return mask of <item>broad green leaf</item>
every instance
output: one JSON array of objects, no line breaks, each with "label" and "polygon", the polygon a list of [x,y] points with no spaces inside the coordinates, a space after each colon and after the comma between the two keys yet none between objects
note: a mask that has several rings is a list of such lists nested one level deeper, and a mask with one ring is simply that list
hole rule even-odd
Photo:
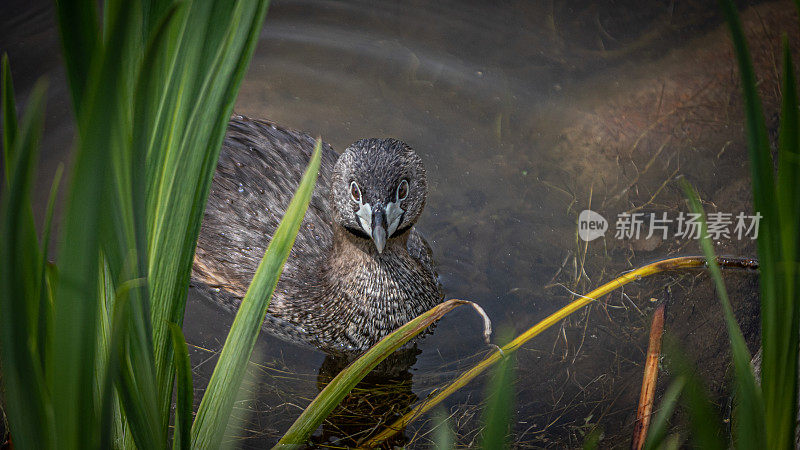
[{"label": "broad green leaf", "polygon": [[[71,87],[78,111],[77,143],[62,230],[64,238],[59,251],[59,275],[53,319],[53,337],[47,360],[47,379],[53,395],[53,417],[60,446],[70,448],[98,446],[100,437],[93,376],[95,365],[98,323],[98,275],[100,271],[99,257],[102,247],[113,273],[125,264],[120,259],[131,257],[107,234],[124,220],[115,204],[110,201],[120,186],[117,182],[120,164],[124,164],[125,141],[131,132],[125,125],[128,118],[129,88],[126,82],[131,62],[119,61],[134,52],[128,42],[139,17],[132,1],[130,9],[118,11],[112,33],[105,37],[105,47],[98,42],[82,49],[72,48],[65,42],[67,58],[81,59],[81,64],[69,67]],[[95,23],[96,17],[76,17],[76,6],[68,2],[58,2],[59,18],[71,18],[79,23]],[[62,35],[66,41],[73,31],[62,25]],[[76,80],[73,76],[78,72],[86,76]],[[140,391],[146,392],[148,387],[139,385]],[[111,244],[101,247],[101,241]],[[158,427],[148,427],[153,433]]]},{"label": "broad green leaf", "polygon": [[60,0],[56,2],[59,27],[65,66],[72,96],[73,106],[76,116],[80,118],[85,93],[90,75],[93,57],[97,54],[97,47],[100,41],[100,30],[98,26],[98,15],[96,7],[97,3],[89,1],[78,1]]},{"label": "broad green leaf", "polygon": [[155,59],[164,62],[155,83],[139,83],[142,88],[139,97],[144,103],[137,103],[137,118],[147,131],[133,135],[147,137],[134,145],[147,156],[146,172],[147,188],[146,206],[148,263],[152,304],[153,341],[162,415],[167,415],[172,388],[173,370],[169,332],[165,324],[171,322],[182,324],[193,256],[202,216],[219,152],[238,88],[256,44],[266,11],[267,3],[263,2],[192,2],[186,11],[184,24],[179,30],[171,31],[166,53]]},{"label": "broad green leaf", "polygon": [[2,73],[0,83],[0,102],[2,102],[3,128],[3,159],[7,183],[10,183],[11,171],[15,155],[14,152],[14,144],[18,130],[16,106],[9,60],[7,54],[3,52],[2,61]]},{"label": "broad green leaf", "polygon": [[[10,176],[4,186],[0,208],[0,343],[0,359],[3,371],[2,379],[10,429],[14,436],[15,447],[24,448],[45,448],[52,443],[51,427],[48,418],[48,391],[37,348],[37,334],[39,296],[45,295],[40,286],[38,275],[42,271],[35,229],[29,215],[31,191],[39,153],[38,144],[44,121],[45,84],[40,79],[31,93],[26,112],[18,130],[6,128],[7,132],[17,134],[11,142],[14,150],[4,149],[14,157],[5,159],[11,162]],[[13,95],[7,94],[3,96],[3,112],[14,114]],[[3,92],[10,93],[7,60],[4,61]],[[4,118],[4,124],[15,123],[12,119]]]},{"label": "broad green leaf", "polygon": [[37,349],[43,372],[47,358],[47,344],[52,338],[52,323],[53,303],[48,291],[48,262],[54,212],[59,188],[63,172],[64,166],[62,162],[57,168],[51,186],[46,208],[44,226],[40,240],[41,248],[41,259],[39,268],[40,272],[39,277],[40,283],[39,290],[38,326]]},{"label": "broad green leaf", "polygon": [[192,447],[202,449],[219,447],[225,431],[230,414],[258,335],[260,331],[273,292],[295,240],[315,186],[321,159],[321,140],[318,139],[312,157],[295,194],[269,244],[237,313],[201,403],[192,430]]},{"label": "broad green leaf", "polygon": [[126,423],[122,412],[118,394],[114,386],[119,376],[120,343],[124,338],[127,326],[126,319],[122,314],[127,314],[127,298],[123,297],[120,302],[116,302],[116,291],[111,273],[106,261],[102,258],[99,276],[99,298],[98,304],[99,314],[97,338],[97,355],[95,373],[95,402],[100,412],[100,448],[127,448]]},{"label": "broad green leaf", "polygon": [[[105,72],[100,83],[115,86],[114,95],[121,106],[110,112],[108,119],[114,123],[105,145],[110,156],[109,189],[104,193],[103,202],[107,210],[102,223],[102,249],[108,263],[115,290],[115,298],[120,298],[123,287],[127,303],[125,333],[121,338],[126,353],[115,361],[121,366],[114,368],[116,388],[120,400],[119,404],[124,411],[126,439],[129,443],[128,434],[140,448],[165,448],[167,444],[167,418],[158,411],[161,399],[158,395],[153,349],[149,291],[142,281],[147,273],[145,217],[145,156],[132,145],[134,129],[133,110],[136,77],[141,74],[142,47],[146,38],[142,33],[142,15],[138,2],[108,2],[104,11],[106,32],[103,42],[103,54],[96,59],[118,65],[117,70]],[[100,121],[86,123],[87,134],[100,134],[97,128],[108,125]]]},{"label": "broad green leaf", "polygon": [[[23,387],[51,394],[23,411],[32,417],[43,407],[43,419],[25,421],[37,427],[13,429],[15,444],[56,442],[64,448],[108,446],[166,448],[174,367],[169,332],[163,319],[152,326],[152,319],[168,317],[179,324],[182,320],[191,261],[208,190],[236,93],[258,38],[268,3],[152,0],[137,2],[109,0],[103,4],[101,25],[95,3],[57,1],[65,64],[77,122],[77,142],[67,191],[57,269],[45,268],[54,195],[49,203],[42,240],[45,251],[39,252],[26,187],[32,173],[5,177],[18,195],[3,195],[4,211],[17,211],[10,226],[1,231],[19,238],[7,241],[0,259],[15,270],[2,272],[17,284],[4,284],[2,290],[31,298],[8,307],[0,301],[4,319],[17,324],[15,340],[29,345],[38,356],[39,382],[33,367]],[[10,75],[6,63],[2,75],[3,142],[7,170],[15,169],[19,149],[36,150],[35,134],[18,134]],[[4,335],[2,348],[25,349],[8,344]],[[29,151],[23,165],[36,162]],[[22,357],[9,349],[2,357]],[[149,293],[159,294],[151,308]],[[150,228],[152,217],[158,217],[156,229]],[[175,443],[185,447],[189,439]]]},{"label": "broad green leaf", "polygon": [[800,239],[797,234],[800,229],[800,184],[797,179],[800,174],[800,122],[798,118],[798,98],[796,80],[787,38],[784,35],[783,58],[784,69],[782,95],[782,111],[778,149],[778,168],[777,203],[780,216],[771,222],[780,224],[780,233],[773,234],[780,257],[776,264],[763,268],[768,271],[772,266],[777,272],[774,277],[778,284],[778,298],[768,299],[762,295],[762,301],[772,301],[777,314],[776,321],[767,325],[762,321],[762,328],[769,331],[765,335],[777,337],[775,341],[761,344],[765,348],[774,348],[778,358],[773,359],[775,366],[766,367],[766,360],[762,361],[762,374],[771,379],[765,383],[774,394],[774,401],[768,403],[767,415],[767,435],[776,434],[775,443],[793,445],[795,439],[797,415],[798,363],[800,324],[800,293],[798,289],[798,268],[800,264]]},{"label": "broad green leaf", "polygon": [[193,393],[191,366],[186,342],[181,328],[176,324],[170,322],[169,327],[171,332],[177,379],[177,403],[173,449],[189,450],[191,442],[191,436]]},{"label": "broad green leaf", "polygon": [[[30,114],[27,119],[33,121],[24,126],[38,127],[38,129],[28,129],[22,142],[17,142],[17,135],[21,132],[18,128],[10,65],[6,54],[2,61],[2,72],[0,85],[3,119],[3,150],[6,181],[6,188],[12,185],[14,177],[19,173],[15,171],[19,151],[36,151],[34,159],[30,161],[32,165],[24,167],[33,171],[38,164],[38,143],[41,133],[42,123],[37,123],[37,119]],[[23,234],[18,238],[27,241],[19,245],[32,248],[30,252],[20,253],[20,257],[26,259],[22,264],[26,267],[36,268],[37,272],[34,277],[43,272],[43,266],[27,259],[38,257],[40,245],[36,239],[32,205],[29,199],[29,194],[25,193],[25,199],[18,219],[19,223],[18,228]],[[35,287],[30,301],[34,302],[31,307],[27,308],[28,314],[27,319],[30,323],[31,329],[36,329],[40,316],[40,307],[41,292]],[[31,337],[32,345],[37,348],[40,344],[38,335]],[[43,89],[47,82],[40,80],[38,88]],[[25,176],[34,179],[35,175],[26,173]]]},{"label": "broad green leaf", "polygon": [[[778,170],[777,193],[778,207],[781,218],[781,241],[785,260],[793,261],[797,259],[800,242],[797,231],[800,227],[800,185],[797,181],[800,176],[800,119],[798,115],[798,98],[796,81],[788,39],[784,35],[783,48],[783,62],[784,68],[782,88],[782,102],[778,151]],[[793,281],[794,277],[788,277]]]}]

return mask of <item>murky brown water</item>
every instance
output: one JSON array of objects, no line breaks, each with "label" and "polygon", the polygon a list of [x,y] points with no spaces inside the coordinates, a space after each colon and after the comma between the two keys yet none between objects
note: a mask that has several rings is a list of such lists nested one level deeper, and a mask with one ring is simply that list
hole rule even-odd
[{"label": "murky brown water", "polygon": [[[695,241],[674,236],[674,223],[667,239],[616,239],[614,225],[619,213],[668,214],[672,220],[687,209],[674,178],[682,174],[697,187],[708,211],[750,214],[749,177],[734,64],[713,2],[564,2],[388,2],[274,1],[236,105],[236,112],[267,119],[321,136],[339,150],[361,137],[388,136],[404,139],[425,159],[431,194],[419,226],[433,248],[447,296],[472,300],[483,305],[497,328],[519,333],[575,298],[624,271],[667,256],[699,253]],[[602,428],[607,446],[625,444],[632,431],[653,300],[667,301],[666,329],[694,357],[724,410],[728,364],[725,333],[713,289],[704,275],[694,272],[659,276],[626,287],[530,342],[519,352],[513,442],[519,446],[580,446],[587,432]],[[419,355],[405,354],[394,361],[398,373],[369,380],[380,387],[359,393],[317,435],[316,442],[342,445],[343,434],[365,432],[380,416],[392,418],[475,363],[488,351],[480,339],[480,319],[467,309],[455,311],[418,345]],[[255,448],[274,443],[339,365],[320,354],[262,335],[247,390],[256,397],[238,405],[230,435],[235,446]],[[71,128],[56,33],[45,7],[34,8],[10,5],[1,43],[7,41],[18,88],[25,93],[37,76],[48,72],[53,80],[38,200],[43,203],[56,162],[65,158]],[[766,4],[746,14],[771,124],[775,125],[776,100],[774,50],[782,29],[798,40],[790,3]],[[190,294],[185,326],[195,366],[195,387],[200,395],[232,319],[197,295]],[[485,378],[478,378],[443,404],[461,446],[471,446],[479,433]],[[750,274],[737,271],[726,276],[736,310],[751,344],[758,338],[756,279]],[[579,211],[590,208],[609,219],[611,228],[604,237],[586,244],[575,236]],[[396,443],[425,448],[431,438],[432,416],[425,416],[410,426]],[[754,257],[753,241],[719,238],[719,252]],[[661,376],[660,393],[669,378]]]}]

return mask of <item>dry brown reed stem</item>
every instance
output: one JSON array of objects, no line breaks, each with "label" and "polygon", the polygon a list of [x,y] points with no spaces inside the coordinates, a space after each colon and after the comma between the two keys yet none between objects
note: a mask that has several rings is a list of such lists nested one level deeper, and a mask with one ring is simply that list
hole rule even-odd
[{"label": "dry brown reed stem", "polygon": [[[563,319],[599,298],[629,283],[651,275],[670,270],[677,270],[704,267],[707,260],[702,256],[684,256],[657,261],[626,273],[580,297],[538,323],[504,346],[494,351],[473,367],[462,374],[447,386],[421,402],[410,411],[373,437],[360,443],[361,447],[373,447],[402,430],[409,424],[453,393],[464,386],[488,368],[502,359],[504,355],[514,352],[527,342]],[[757,259],[716,257],[719,266],[723,267],[757,269],[758,263]]]},{"label": "dry brown reed stem", "polygon": [[653,317],[650,331],[649,342],[644,371],[642,385],[636,419],[634,427],[634,432],[632,444],[632,449],[637,450],[641,450],[644,445],[649,427],[656,387],[656,383],[658,371],[658,363],[661,352],[661,343],[664,326],[664,322],[665,304],[663,302],[655,311]]}]

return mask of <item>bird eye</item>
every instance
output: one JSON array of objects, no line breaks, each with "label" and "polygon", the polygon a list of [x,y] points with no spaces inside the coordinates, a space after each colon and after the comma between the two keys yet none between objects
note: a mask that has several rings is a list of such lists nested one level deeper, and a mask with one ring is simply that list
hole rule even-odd
[{"label": "bird eye", "polygon": [[399,185],[397,189],[396,198],[397,196],[397,201],[401,201],[405,199],[407,197],[408,193],[409,186],[408,185],[408,181],[404,178]]},{"label": "bird eye", "polygon": [[350,185],[351,197],[354,202],[359,203],[361,202],[361,195],[360,190],[356,182],[352,181]]}]

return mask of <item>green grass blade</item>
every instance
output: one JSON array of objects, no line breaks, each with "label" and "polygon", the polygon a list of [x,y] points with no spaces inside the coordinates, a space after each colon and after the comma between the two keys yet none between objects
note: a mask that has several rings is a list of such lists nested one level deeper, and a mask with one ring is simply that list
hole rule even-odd
[{"label": "green grass blade", "polygon": [[[147,156],[147,221],[150,286],[155,357],[162,412],[168,411],[173,369],[167,322],[182,323],[194,250],[204,208],[225,130],[241,80],[254,50],[266,11],[267,3],[263,2],[238,2],[233,5],[223,2],[194,2],[186,13],[185,25],[176,36],[177,59],[167,65],[161,85],[168,88],[158,102],[147,107],[148,114],[141,123],[152,123],[152,128],[143,135],[151,137],[145,145]],[[157,83],[154,90],[162,89]]]},{"label": "green grass blade", "polygon": [[64,168],[63,162],[57,168],[52,182],[47,204],[43,229],[40,241],[42,249],[41,253],[40,272],[39,278],[40,282],[39,292],[38,327],[38,335],[37,344],[40,361],[43,371],[46,363],[47,342],[52,338],[52,300],[48,294],[48,261],[53,219],[58,192]]},{"label": "green grass blade", "polygon": [[382,361],[396,350],[418,335],[450,311],[461,305],[469,304],[481,313],[484,319],[484,338],[488,341],[491,330],[491,325],[481,308],[477,305],[471,302],[455,299],[450,299],[432,308],[391,333],[385,337],[338,374],[315,398],[305,409],[279,441],[277,446],[298,447],[304,445],[311,434],[321,425],[323,421],[356,385],[373,369]]},{"label": "green grass blade", "polygon": [[[18,151],[36,151],[35,158],[39,157],[36,148],[40,139],[43,123],[39,123],[33,108],[24,120],[28,120],[26,132],[22,142],[17,142],[17,136],[20,132],[18,128],[14,101],[13,82],[10,71],[10,65],[6,56],[3,61],[1,89],[3,102],[2,109],[4,130],[3,134],[6,183],[10,185],[17,174],[14,170],[17,163]],[[27,240],[23,245],[30,247],[32,251],[18,255],[24,258],[37,258],[39,254],[39,244],[35,235],[35,225],[32,206],[30,200],[25,200],[20,216],[19,230],[25,232],[19,238]],[[39,311],[41,292],[34,289],[30,301],[34,302],[32,307],[28,309],[28,319],[32,330],[36,328],[40,316]],[[25,261],[26,267],[36,268],[37,273],[43,272],[43,267],[30,261]],[[30,336],[34,347],[38,346],[37,340],[39,336]],[[40,80],[36,89],[44,90],[45,82]],[[39,159],[34,159],[31,167],[35,167]],[[25,176],[34,177],[33,173]],[[34,230],[33,234],[28,230]]]},{"label": "green grass blade", "polygon": [[192,447],[202,449],[219,447],[225,431],[231,410],[262,324],[273,292],[291,249],[310,200],[316,181],[321,159],[321,140],[318,139],[309,165],[293,198],[261,261],[247,292],[241,304],[203,398],[192,431]]},{"label": "green grass blade", "polygon": [[177,6],[176,2],[157,0],[146,0],[142,2],[143,22],[143,31],[142,36],[146,38],[155,34],[156,30],[165,16],[169,15],[168,10]]},{"label": "green grass blade", "polygon": [[[175,2],[168,0],[133,2],[110,0],[104,3],[102,33],[94,2],[56,2],[67,74],[78,124],[78,142],[67,196],[57,270],[48,270],[46,291],[40,281],[46,254],[39,253],[31,214],[17,214],[11,234],[27,233],[25,240],[14,242],[15,249],[26,247],[28,252],[5,252],[0,259],[28,258],[31,263],[16,264],[17,268],[33,267],[14,282],[30,285],[36,301],[22,302],[24,329],[38,328],[38,334],[18,334],[17,340],[26,335],[47,368],[41,378],[53,397],[47,411],[54,425],[43,424],[36,435],[66,448],[93,447],[103,444],[131,446],[158,448],[166,445],[173,376],[172,347],[163,320],[153,329],[151,317],[173,317],[178,324],[182,319],[191,261],[210,182],[235,95],[257,41],[266,10],[267,2]],[[19,148],[10,74],[6,63],[2,73],[4,144],[7,161],[15,160]],[[147,196],[155,185],[155,204],[167,207],[160,218],[164,226],[151,235]],[[114,308],[114,338],[109,338],[110,316],[102,307]],[[158,50],[159,61],[147,60],[145,44]],[[158,185],[150,172],[167,174],[165,186]],[[142,285],[146,274],[165,290]],[[151,309],[149,292],[165,294],[156,299],[158,307]],[[166,236],[149,248],[150,236]],[[150,270],[153,259],[167,263]],[[15,206],[30,209],[20,196]],[[116,430],[112,433],[98,431],[101,425]],[[24,444],[26,437],[15,434],[15,442]],[[148,104],[147,114],[138,115],[144,102]],[[100,254],[107,260],[107,272],[100,262]],[[107,305],[101,293],[115,299]],[[14,174],[9,183],[26,178]],[[120,400],[108,401],[109,391]],[[52,304],[52,331],[48,321]],[[19,321],[19,314],[5,316]],[[5,164],[9,171],[17,164]]]},{"label": "green grass blade", "polygon": [[765,430],[764,406],[762,402],[761,395],[750,366],[751,357],[745,341],[734,315],[720,269],[715,256],[712,242],[708,235],[705,215],[696,193],[686,180],[682,179],[681,184],[693,213],[700,214],[701,222],[701,247],[706,257],[708,267],[715,284],[721,302],[732,351],[734,365],[737,401],[735,428],[736,432],[736,444],[742,448],[766,448],[767,442],[767,436]]},{"label": "green grass blade", "polygon": [[[787,400],[791,400],[797,395],[786,390],[797,382],[787,378],[797,376],[786,373],[784,367],[796,365],[797,354],[788,355],[781,323],[792,315],[778,299],[783,297],[783,286],[779,279],[780,246],[778,242],[780,238],[779,217],[773,172],[773,165],[763,113],[757,91],[757,82],[738,15],[732,0],[722,1],[723,12],[730,29],[739,68],[745,102],[746,124],[752,176],[754,200],[754,209],[763,216],[759,227],[758,250],[760,265],[761,314],[762,328],[762,387],[767,438],[770,448],[786,448],[794,443],[788,439],[787,429],[796,427],[794,422],[788,424]],[[793,358],[796,363],[789,363],[787,358]]]},{"label": "green grass blade", "polygon": [[191,436],[193,393],[191,366],[186,342],[181,328],[176,324],[170,322],[169,327],[171,332],[177,379],[177,403],[173,449],[189,450],[191,442]]},{"label": "green grass blade", "polygon": [[[757,90],[757,82],[739,17],[735,6],[731,0],[722,0],[721,5],[726,21],[729,26],[739,69],[745,103],[745,112],[748,148],[750,159],[754,199],[754,210],[764,216],[759,227],[758,254],[761,265],[760,284],[763,298],[772,299],[778,295],[778,285],[772,265],[779,257],[775,242],[777,231],[777,223],[773,223],[778,217],[773,170],[774,168],[763,112]],[[771,301],[762,301],[762,326],[775,321],[780,313]],[[776,401],[777,392],[768,381],[764,387],[765,403],[768,405]],[[776,361],[780,358],[769,344],[770,348],[764,348],[764,361]],[[773,342],[777,336],[768,336],[767,341]]]},{"label": "green grass blade", "polygon": [[777,192],[773,172],[773,164],[763,114],[757,92],[757,83],[739,19],[732,1],[724,1],[722,5],[732,36],[740,71],[745,101],[746,122],[753,184],[754,209],[763,216],[759,227],[758,242],[760,273],[762,340],[762,375],[761,388],[763,395],[765,432],[768,446],[773,449],[794,447],[797,407],[797,379],[798,323],[800,319],[800,299],[797,292],[798,244],[797,232],[800,198],[796,180],[798,171],[797,94],[791,59],[784,45],[783,109],[779,145],[779,163]]},{"label": "green grass blade", "polygon": [[[130,100],[127,82],[132,62],[118,60],[134,52],[128,42],[135,29],[137,16],[132,2],[131,10],[118,11],[112,33],[106,37],[106,48],[99,43],[73,49],[74,44],[88,40],[78,36],[81,32],[68,30],[78,23],[90,23],[96,32],[96,18],[93,11],[76,12],[79,7],[69,2],[58,2],[59,18],[76,22],[61,26],[67,60],[76,59],[80,64],[69,63],[68,71],[78,116],[78,141],[62,230],[64,238],[59,251],[59,273],[53,324],[53,339],[48,355],[48,383],[53,393],[54,414],[59,444],[67,448],[98,446],[100,437],[94,372],[95,367],[98,320],[98,279],[100,268],[101,240],[105,243],[103,250],[114,275],[124,264],[121,259],[129,257],[108,234],[122,219],[117,205],[109,201],[118,193],[118,176],[127,133],[125,123],[129,116],[125,111]],[[87,73],[83,63],[88,61],[92,64]],[[77,80],[75,74],[87,75]]]},{"label": "green grass blade", "polygon": [[665,441],[667,437],[669,422],[677,405],[678,399],[682,392],[686,382],[685,377],[678,377],[675,381],[670,384],[661,401],[660,407],[651,424],[646,441],[645,440],[644,450],[655,450],[661,448],[665,445]]},{"label": "green grass blade", "polygon": [[115,386],[120,376],[120,358],[126,356],[121,353],[120,348],[123,344],[128,325],[127,296],[123,296],[120,302],[116,301],[116,291],[111,272],[104,259],[101,264],[102,268],[100,273],[99,326],[97,337],[98,344],[96,367],[96,387],[98,408],[100,412],[100,448],[128,448],[130,433],[126,433],[127,424],[122,411],[120,399]]},{"label": "green grass blade", "polygon": [[[53,219],[55,210],[55,205],[57,198],[60,185],[64,170],[64,163],[59,163],[53,178],[46,206],[44,223],[40,240],[42,248],[42,268],[46,267],[48,260],[48,256],[51,239]],[[42,270],[41,278],[44,287],[45,279],[45,271]]]},{"label": "green grass blade", "polygon": [[[138,446],[145,448],[164,448],[167,437],[167,417],[159,415],[152,336],[148,290],[141,281],[146,274],[147,258],[145,251],[145,217],[144,155],[132,147],[134,79],[139,71],[142,41],[142,16],[137,2],[108,2],[104,10],[106,34],[91,58],[93,66],[82,99],[79,126],[79,151],[85,152],[103,148],[104,189],[93,193],[95,202],[103,206],[103,214],[97,216],[94,225],[101,234],[95,243],[105,256],[114,286],[116,297],[126,299],[125,336],[121,337],[125,354],[116,358],[121,367],[108,369],[118,374],[115,379],[121,405],[125,413],[127,429]],[[100,308],[91,309],[87,302],[82,308],[87,325],[97,327]],[[101,346],[96,353],[100,358],[105,351]],[[103,404],[103,399],[94,399],[94,404]],[[95,386],[95,392],[104,392],[101,387]],[[89,443],[100,437],[89,436]],[[103,378],[97,377],[95,383],[101,383]]]},{"label": "green grass blade", "polygon": [[753,176],[754,204],[755,210],[771,217],[777,217],[773,200],[775,188],[773,172],[773,164],[763,111],[757,90],[757,81],[736,7],[732,0],[721,0],[721,6],[727,23],[728,23],[739,68],[745,102],[746,123],[748,146]]},{"label": "green grass blade", "polygon": [[763,298],[762,302],[770,299],[778,313],[777,320],[768,326],[762,322],[762,328],[766,329],[769,336],[779,337],[778,341],[762,344],[764,348],[769,347],[778,355],[775,365],[764,371],[767,367],[762,363],[762,372],[765,383],[775,395],[775,401],[768,403],[767,415],[768,436],[773,433],[781,437],[776,443],[793,445],[797,418],[798,360],[796,356],[800,350],[800,292],[798,288],[798,268],[800,264],[800,239],[797,234],[800,229],[800,184],[798,180],[800,173],[800,120],[798,116],[798,97],[796,81],[788,40],[784,36],[784,70],[782,96],[782,112],[778,150],[778,173],[777,200],[780,217],[780,233],[772,235],[780,240],[774,244],[780,250],[780,259],[775,266],[767,266],[764,270],[775,267],[779,298],[771,299]]},{"label": "green grass blade", "polygon": [[487,449],[509,448],[508,435],[512,415],[514,400],[513,384],[514,380],[514,355],[505,356],[496,369],[487,391],[488,402],[483,415],[484,428],[481,439],[481,447]]},{"label": "green grass blade", "polygon": [[15,156],[13,151],[14,143],[18,131],[16,107],[13,88],[13,84],[8,57],[7,53],[3,53],[2,60],[2,73],[0,83],[0,102],[2,102],[3,128],[3,147],[5,174],[8,183],[11,177],[10,173]]},{"label": "green grass blade", "polygon": [[118,375],[118,353],[111,349],[115,348],[112,341],[114,334],[113,313],[115,306],[115,290],[111,274],[105,258],[101,258],[98,285],[99,295],[98,308],[97,353],[95,364],[95,387],[96,403],[100,412],[101,426],[100,448],[110,448],[116,435],[120,434],[121,423],[114,423],[116,419],[112,411],[115,407],[113,383]]},{"label": "green grass blade", "polygon": [[[103,58],[117,63],[122,68],[105,81],[115,83],[117,99],[125,107],[119,107],[115,112],[116,125],[109,137],[108,147],[111,154],[111,186],[104,201],[112,213],[104,223],[103,245],[117,290],[125,286],[125,294],[128,298],[127,333],[125,337],[126,355],[118,360],[123,365],[119,369],[118,390],[131,436],[140,448],[164,448],[167,443],[167,415],[160,415],[157,383],[154,365],[149,290],[145,284],[140,282],[146,276],[147,268],[145,217],[145,155],[131,144],[134,131],[133,108],[135,92],[135,81],[141,72],[141,54],[145,37],[142,30],[142,15],[138,2],[107,2],[105,11],[110,17]],[[92,123],[92,127],[105,126],[101,123]]]},{"label": "green grass blade", "polygon": [[[39,296],[45,294],[39,287],[40,260],[35,228],[29,219],[30,197],[38,155],[38,141],[44,121],[44,82],[38,81],[30,97],[28,108],[12,145],[15,147],[8,182],[4,187],[0,212],[0,357],[3,370],[2,378],[9,422],[15,445],[21,448],[47,448],[50,444],[52,427],[49,414],[49,398],[40,360],[36,350]],[[3,104],[3,112],[15,111],[14,105]],[[13,95],[3,95],[3,101],[13,102]],[[11,79],[4,76],[4,92],[10,87],[7,83]]]},{"label": "green grass blade", "polygon": [[61,0],[56,2],[56,6],[63,54],[63,60],[65,65],[73,103],[73,107],[77,117],[81,115],[83,101],[91,71],[93,57],[100,40],[100,29],[98,23],[98,14],[95,2],[87,1],[79,1]]},{"label": "green grass blade", "polygon": [[110,368],[118,373],[117,388],[130,432],[138,448],[157,449],[167,447],[166,436],[161,427],[161,421],[157,413],[157,401],[154,396],[154,387],[145,385],[149,378],[138,372],[148,368],[141,367],[141,361],[136,360],[136,354],[131,350],[132,342],[137,338],[131,328],[137,323],[130,318],[136,314],[132,310],[134,302],[140,299],[131,294],[141,290],[144,285],[144,279],[123,282],[115,291],[114,326],[112,340],[112,351],[116,352],[117,366]]},{"label": "green grass blade", "polygon": [[781,241],[784,258],[789,261],[796,260],[799,240],[797,231],[800,227],[800,185],[797,181],[800,176],[800,119],[798,115],[798,98],[796,82],[788,40],[784,35],[783,44],[783,60],[784,70],[782,88],[782,106],[778,150],[778,179],[777,190],[778,208],[781,215]]}]

